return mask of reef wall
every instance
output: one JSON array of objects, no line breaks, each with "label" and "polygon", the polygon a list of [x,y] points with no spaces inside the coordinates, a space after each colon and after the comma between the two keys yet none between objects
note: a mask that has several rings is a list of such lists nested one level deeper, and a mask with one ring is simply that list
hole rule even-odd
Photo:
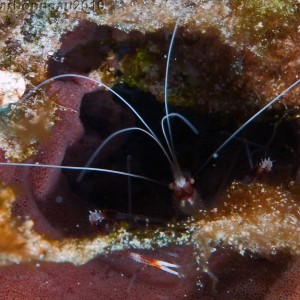
[{"label": "reef wall", "polygon": [[[63,78],[51,81],[32,94],[27,94],[34,86],[53,76],[70,73],[84,75],[101,80],[127,100],[142,116],[155,132],[160,132],[160,120],[164,116],[165,76],[166,59],[174,26],[180,15],[180,21],[171,58],[168,90],[170,111],[183,114],[199,129],[196,136],[176,120],[172,121],[176,153],[182,168],[195,175],[195,186],[200,196],[202,208],[191,216],[182,215],[174,205],[167,184],[173,180],[169,165],[159,148],[149,138],[133,133],[118,136],[107,145],[93,163],[93,167],[128,171],[128,157],[132,156],[131,172],[154,178],[165,186],[132,179],[132,210],[134,215],[147,217],[149,222],[129,221],[122,215],[103,231],[95,232],[89,221],[89,211],[113,209],[119,213],[128,213],[127,177],[89,172],[79,183],[77,171],[8,165],[0,167],[0,232],[0,271],[1,299],[200,299],[300,299],[299,262],[300,248],[299,219],[299,86],[295,88],[231,142],[216,158],[206,161],[223,141],[249,117],[299,78],[299,37],[300,19],[299,4],[292,1],[206,1],[193,3],[186,1],[93,1],[89,2],[3,1],[0,5],[0,87],[1,95],[0,122],[0,162],[76,166],[83,166],[100,143],[113,132],[127,127],[142,126],[130,109],[104,88],[83,78]],[[180,277],[137,263],[130,258],[131,251],[178,265]],[[265,167],[269,157],[273,167]]]}]

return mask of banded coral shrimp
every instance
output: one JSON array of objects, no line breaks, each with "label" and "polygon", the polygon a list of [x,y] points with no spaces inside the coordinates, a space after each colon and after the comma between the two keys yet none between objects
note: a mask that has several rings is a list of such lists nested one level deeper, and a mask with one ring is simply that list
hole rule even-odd
[{"label": "banded coral shrimp", "polygon": [[[54,166],[53,166],[41,164],[37,165],[34,165],[34,167],[38,167],[43,168],[47,167],[48,168],[54,167]],[[59,166],[55,166],[55,167],[55,168],[59,168],[63,169],[64,167]],[[218,152],[222,149],[220,147],[218,150],[213,153]],[[282,94],[285,94],[289,91],[287,90]],[[143,261],[142,257],[140,257],[140,261]],[[24,166],[27,164],[21,164],[20,165]],[[126,175],[127,174],[119,173],[122,175]],[[151,264],[150,260],[149,262],[148,260],[148,264]],[[167,264],[166,262],[164,266],[167,266]],[[77,75],[75,74],[75,76],[79,76]],[[48,80],[51,81],[51,79]],[[299,82],[295,83],[298,84],[298,83]],[[276,100],[277,101],[279,98]],[[176,167],[175,170],[176,172]],[[28,164],[27,166],[29,166]],[[97,170],[99,170],[98,168]],[[133,175],[132,173],[131,175]],[[153,262],[152,263],[153,265]]]}]

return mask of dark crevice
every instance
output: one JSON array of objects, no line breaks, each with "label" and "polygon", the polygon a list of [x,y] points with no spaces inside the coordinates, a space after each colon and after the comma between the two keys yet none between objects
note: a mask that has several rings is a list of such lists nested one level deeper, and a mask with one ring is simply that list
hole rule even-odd
[{"label": "dark crevice", "polygon": [[[296,143],[289,135],[293,130],[292,121],[279,116],[280,112],[272,110],[254,122],[222,151],[218,159],[209,163],[201,172],[197,172],[202,165],[213,152],[255,109],[251,103],[253,91],[245,90],[239,82],[236,87],[235,80],[241,81],[231,63],[239,55],[220,41],[217,32],[212,31],[205,34],[192,35],[179,29],[170,69],[170,98],[174,98],[177,90],[179,97],[184,97],[184,90],[176,89],[176,83],[187,84],[190,93],[186,94],[188,102],[195,96],[193,88],[202,93],[188,105],[170,105],[170,112],[178,112],[187,117],[199,130],[199,135],[195,136],[180,120],[172,119],[172,127],[177,157],[183,169],[192,175],[198,173],[195,185],[206,207],[210,207],[233,180],[243,180],[252,173],[245,145],[249,146],[252,161],[255,167],[263,159],[269,157],[275,161],[274,172],[266,179],[271,185],[287,181],[291,178],[291,166],[297,152]],[[127,133],[113,140],[91,166],[95,167],[126,171],[126,160],[128,155],[132,156],[131,171],[157,180],[167,185],[163,187],[136,179],[132,180],[132,189],[133,213],[150,217],[171,220],[178,217],[172,199],[172,195],[167,186],[172,180],[172,175],[167,161],[159,147],[148,137],[138,133]],[[145,35],[135,32],[128,34],[106,26],[97,26],[91,23],[84,23],[63,39],[62,47],[53,58],[49,66],[50,76],[68,72],[77,73],[86,73],[99,67],[106,59],[109,52],[113,51],[119,61],[127,55],[133,55],[138,48],[149,47],[149,42],[160,51],[155,57],[160,57],[158,72],[162,87],[165,70],[165,58],[170,40],[166,38],[164,30]],[[126,127],[137,126],[143,127],[131,111],[116,98],[104,91],[84,95],[82,102],[80,116],[86,134],[67,151],[64,164],[82,166],[99,144],[109,135],[115,131]],[[75,182],[79,172],[64,172],[73,192],[88,203],[91,209],[112,209],[124,213],[128,212],[128,181],[126,177],[102,173],[88,173],[80,183]],[[163,141],[160,122],[164,114],[164,105],[158,101],[157,95],[119,83],[114,86],[114,90],[124,97],[141,115]],[[89,38],[82,38],[80,31],[88,32]],[[124,74],[117,69],[116,78],[120,77]],[[232,105],[232,111],[228,110]]]}]

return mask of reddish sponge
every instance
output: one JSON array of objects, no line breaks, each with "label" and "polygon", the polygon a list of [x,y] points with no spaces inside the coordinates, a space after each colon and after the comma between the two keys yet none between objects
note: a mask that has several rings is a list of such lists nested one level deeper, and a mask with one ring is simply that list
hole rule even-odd
[{"label": "reddish sponge", "polygon": [[[59,100],[58,104],[62,107],[58,115],[59,119],[57,123],[54,127],[49,141],[44,145],[41,148],[35,160],[36,161],[43,164],[49,164],[60,165],[65,155],[66,148],[79,139],[83,133],[83,129],[79,117],[80,104],[83,96],[86,91],[80,84],[69,82],[62,84],[62,82],[55,82],[51,88],[51,91],[56,91],[56,96]],[[37,201],[43,201],[50,191],[52,191],[57,182],[58,175],[61,170],[53,169],[36,169],[31,172],[30,182],[33,194]]]},{"label": "reddish sponge", "polygon": [[282,274],[282,275],[276,282],[272,287],[270,292],[267,296],[266,299],[270,300],[274,299],[283,300],[296,300],[300,299],[300,259],[298,258],[286,272]]},{"label": "reddish sponge", "polygon": [[[4,267],[0,270],[0,284],[3,287],[0,292],[0,299],[6,300],[11,299],[30,299],[34,300],[39,299],[53,299],[76,300],[86,299],[90,300],[109,299],[135,300],[142,299],[150,300],[159,299],[196,299],[196,293],[195,286],[190,284],[192,278],[188,277],[181,279],[158,270],[150,268],[146,268],[125,258],[121,253],[110,255],[109,258],[101,257],[82,266],[76,267],[70,264],[63,263],[59,264],[34,262],[30,264],[26,264]],[[186,256],[181,258],[182,262],[187,261],[188,257]],[[176,251],[174,248],[169,251]],[[186,252],[190,254],[190,250]]]},{"label": "reddish sponge", "polygon": [[[29,162],[34,162],[55,165],[60,165],[65,155],[66,149],[80,138],[84,132],[79,117],[80,104],[85,93],[95,90],[95,84],[90,84],[82,80],[75,80],[65,82],[55,81],[48,92],[51,95],[47,101],[53,101],[56,99],[59,109],[56,116],[57,120],[51,131],[49,139],[43,142],[40,147],[37,155]],[[0,177],[3,182],[19,187],[19,194],[14,209],[14,214],[23,217],[29,216],[35,223],[35,227],[38,231],[53,237],[61,236],[61,229],[58,231],[53,228],[47,219],[43,205],[49,206],[49,202],[45,203],[57,188],[60,184],[61,177],[60,175],[61,171],[56,169],[13,167],[0,167]],[[4,155],[2,153],[0,160],[5,161]]]},{"label": "reddish sponge", "polygon": [[[203,299],[264,299],[269,292],[277,278],[286,270],[287,266],[291,259],[288,255],[275,255],[268,259],[252,255],[248,255],[242,256],[230,250],[224,250],[220,249],[210,258],[210,267],[212,272],[219,279],[213,291],[211,279],[208,276],[203,279],[204,288],[203,289]],[[271,299],[277,299],[276,297]]]}]

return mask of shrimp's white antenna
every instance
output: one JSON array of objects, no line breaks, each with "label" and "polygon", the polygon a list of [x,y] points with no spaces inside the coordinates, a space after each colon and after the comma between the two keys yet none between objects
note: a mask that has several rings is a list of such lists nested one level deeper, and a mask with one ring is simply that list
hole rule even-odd
[{"label": "shrimp's white antenna", "polygon": [[[118,135],[131,131],[139,131],[147,135],[153,139],[159,146],[162,150],[166,157],[170,165],[172,166],[173,162],[171,158],[168,154],[163,146],[160,141],[147,131],[141,128],[137,127],[128,127],[130,128],[125,128],[117,131],[108,136],[97,148],[86,163],[84,167],[90,167],[92,163],[99,154],[102,149],[114,138]],[[178,113],[171,113],[168,115],[163,117],[161,121],[161,125],[163,134],[167,143],[169,150],[171,151],[170,145],[168,141],[164,127],[164,123],[167,118],[170,117],[177,117],[183,121],[195,134],[198,134],[198,131],[192,123],[186,118],[180,114]],[[77,182],[80,182],[83,178],[85,174],[87,171],[86,170],[82,170],[77,179]]]},{"label": "shrimp's white antenna", "polygon": [[125,172],[113,170],[98,168],[79,167],[71,166],[57,165],[53,165],[37,163],[22,163],[4,162],[0,162],[0,166],[17,166],[17,167],[21,166],[25,167],[44,168],[56,169],[75,170],[82,170],[98,172],[108,173],[125,176],[129,176],[135,178],[141,179],[164,186],[166,186],[166,184],[161,183],[161,182],[154,179],[152,179],[148,177],[136,174]]},{"label": "shrimp's white antenna", "polygon": [[228,138],[216,149],[213,153],[204,163],[200,169],[196,172],[195,176],[210,162],[212,158],[218,158],[219,152],[230,142],[246,127],[255,119],[261,114],[275,103],[277,102],[284,96],[293,89],[300,83],[300,79],[296,81],[287,88],[262,108],[250,118],[242,125]]},{"label": "shrimp's white antenna", "polygon": [[[97,148],[84,167],[63,166],[42,164],[14,163],[0,163],[0,165],[12,165],[19,166],[38,167],[62,169],[76,170],[80,170],[82,171],[77,179],[77,182],[81,180],[86,171],[94,171],[110,173],[134,177],[147,180],[151,182],[162,184],[158,181],[144,176],[119,171],[96,168],[91,168],[90,166],[92,162],[99,153],[106,145],[110,141],[116,136],[130,131],[139,131],[146,134],[156,141],[156,142],[162,150],[168,161],[171,167],[172,174],[175,179],[175,182],[180,182],[180,186],[186,181],[183,175],[177,159],[174,147],[171,125],[170,121],[171,117],[179,117],[195,134],[199,134],[197,130],[186,118],[179,114],[175,113],[169,113],[168,104],[168,81],[170,64],[170,60],[177,30],[184,10],[180,10],[173,32],[167,57],[165,81],[165,97],[164,101],[165,105],[165,115],[162,119],[161,124],[163,133],[169,152],[165,148],[154,132],[137,111],[123,97],[101,81],[82,75],[70,73],[58,75],[47,79],[35,87],[22,98],[23,102],[39,89],[50,82],[55,80],[69,77],[83,79],[87,80],[105,88],[113,94],[127,106],[138,118],[146,128],[146,130],[138,127],[125,128],[115,132],[106,138]],[[167,120],[168,128],[168,134],[166,134],[165,125],[165,120]]]},{"label": "shrimp's white antenna", "polygon": [[[152,134],[145,130],[141,128],[137,127],[131,127],[123,129],[122,129],[115,132],[108,136],[97,148],[86,163],[84,167],[90,167],[95,158],[99,155],[100,151],[115,137],[126,132],[133,131],[140,131],[146,134],[156,141],[155,142],[159,145],[160,149],[161,148],[171,166],[172,162],[172,161],[165,149],[162,145],[159,140],[155,138]],[[84,176],[87,171],[88,170],[83,169],[82,170],[77,179],[77,182],[80,182]]]},{"label": "shrimp's white antenna", "polygon": [[175,38],[180,21],[183,14],[183,9],[179,14],[173,32],[168,52],[166,66],[165,79],[164,94],[165,112],[165,116],[167,120],[169,136],[170,141],[169,143],[165,134],[165,137],[166,141],[170,150],[173,160],[174,163],[178,165],[177,159],[176,156],[175,151],[172,134],[171,124],[169,116],[170,116],[168,106],[168,81],[169,75],[170,61],[174,44]]},{"label": "shrimp's white antenna", "polygon": [[165,127],[165,120],[169,120],[170,117],[177,117],[183,121],[191,130],[194,134],[198,135],[199,133],[196,127],[186,118],[182,115],[178,113],[169,113],[169,114],[164,116],[161,121],[161,125],[162,131],[168,147],[171,153],[172,153],[171,147],[166,134]]},{"label": "shrimp's white antenna", "polygon": [[134,107],[129,104],[124,98],[112,89],[105,84],[99,80],[94,79],[87,76],[76,74],[68,73],[70,74],[63,74],[51,77],[52,78],[47,79],[39,84],[26,94],[22,99],[24,101],[28,98],[40,88],[44,86],[50,82],[57,79],[69,77],[81,78],[82,79],[88,80],[97,84],[98,85],[102,86],[108,90],[112,93],[120,100],[126,105],[130,108],[130,110],[134,113],[147,129],[156,140],[158,140],[157,136],[155,134],[151,129],[149,126],[140,115],[134,108]]},{"label": "shrimp's white antenna", "polygon": [[[165,134],[166,141],[170,150],[171,158],[167,153],[165,149],[158,138],[154,132],[141,116],[128,101],[127,101],[119,94],[105,84],[99,80],[94,79],[83,75],[68,73],[70,74],[63,74],[52,77],[46,80],[39,84],[26,94],[22,99],[24,101],[28,98],[40,88],[44,86],[48,83],[54,80],[63,78],[72,77],[88,80],[97,84],[98,85],[102,86],[108,90],[116,96],[120,100],[130,108],[130,109],[138,118],[146,128],[148,131],[144,130],[140,128],[131,129],[127,129],[115,132],[112,136],[110,136],[105,140],[105,144],[100,145],[98,148],[89,160],[86,165],[87,167],[93,161],[100,151],[110,139],[119,134],[131,130],[138,130],[142,131],[152,137],[157,143],[160,147],[167,158],[171,166],[179,172],[180,169],[174,152],[170,146]],[[78,178],[79,182],[82,178],[84,173],[81,173]],[[190,123],[183,117],[180,118],[186,120],[185,123]],[[167,113],[166,116],[170,116]]]}]

